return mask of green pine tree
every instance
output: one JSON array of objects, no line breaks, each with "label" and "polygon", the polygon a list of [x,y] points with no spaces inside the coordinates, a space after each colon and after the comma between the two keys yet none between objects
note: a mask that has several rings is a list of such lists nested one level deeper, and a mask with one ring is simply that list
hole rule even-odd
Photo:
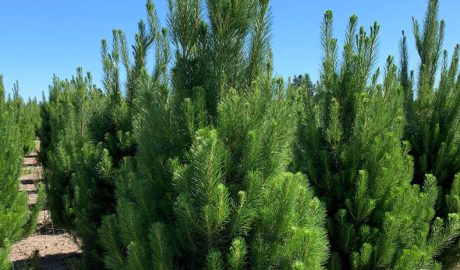
[{"label": "green pine tree", "polygon": [[23,99],[19,93],[19,83],[15,82],[13,89],[13,98],[9,97],[6,105],[18,126],[20,134],[18,138],[22,146],[24,153],[30,152],[35,149],[35,140],[37,128],[39,120],[39,115],[37,111],[37,104],[30,101],[26,104]]},{"label": "green pine tree", "polygon": [[436,216],[446,217],[451,213],[459,213],[458,203],[460,196],[457,180],[460,169],[460,131],[459,127],[460,111],[460,75],[458,71],[459,57],[459,45],[455,46],[450,61],[448,57],[448,52],[442,48],[445,31],[445,22],[438,20],[439,0],[430,0],[422,27],[414,18],[413,23],[413,29],[416,47],[420,60],[420,64],[417,70],[417,74],[410,70],[407,45],[407,39],[404,33],[400,44],[401,48],[400,81],[404,91],[404,108],[406,123],[404,138],[410,142],[411,146],[410,154],[414,157],[414,174],[413,183],[422,183],[425,174],[432,174],[436,177],[439,188],[439,193],[436,210]]},{"label": "green pine tree", "polygon": [[[136,43],[133,47],[133,64],[130,59],[124,34],[121,30],[113,30],[113,49],[109,52],[106,40],[102,40],[102,59],[104,71],[104,91],[100,91],[92,83],[90,76],[84,77],[79,69],[77,76],[68,82],[55,79],[50,92],[50,101],[43,105],[42,113],[43,119],[41,133],[45,153],[41,157],[44,162],[48,186],[49,203],[54,221],[78,237],[82,242],[83,258],[80,268],[101,268],[103,252],[97,233],[103,216],[113,213],[115,204],[114,189],[116,176],[124,158],[135,155],[136,146],[132,137],[132,130],[137,117],[139,78],[145,69],[147,52],[157,38],[156,17],[152,2],[147,2],[148,24],[139,21],[139,30],[135,37]],[[126,95],[122,92],[122,82],[120,74],[120,61],[126,69],[127,78]]]},{"label": "green pine tree", "polygon": [[35,227],[34,219],[36,221],[35,214],[31,219],[27,202],[27,194],[19,191],[19,178],[21,171],[23,148],[23,141],[20,140],[21,134],[19,129],[20,125],[17,121],[16,114],[8,109],[5,100],[5,95],[2,76],[0,76],[0,150],[0,188],[0,269],[8,269],[11,265],[8,257],[10,250],[12,244],[30,231],[30,227]]},{"label": "green pine tree", "polygon": [[362,27],[358,31],[356,15],[351,17],[347,28],[341,61],[337,55],[337,41],[332,34],[332,12],[326,11],[322,27],[323,62],[320,82],[314,93],[300,92],[299,97],[304,105],[299,114],[298,139],[295,145],[295,159],[293,168],[306,174],[318,196],[326,203],[328,215],[328,225],[332,254],[329,264],[329,269],[426,269],[437,269],[441,266],[434,260],[441,252],[460,232],[460,222],[458,214],[450,214],[444,221],[438,217],[432,225],[435,213],[434,208],[437,196],[436,179],[428,174],[421,189],[418,185],[411,185],[413,166],[407,142],[401,143],[404,131],[403,92],[398,81],[397,70],[392,57],[388,58],[382,84],[377,84],[379,69],[372,73],[375,60],[379,26],[375,23],[367,34]]},{"label": "green pine tree", "polygon": [[45,176],[47,187],[48,203],[54,223],[60,227],[69,230],[74,230],[75,210],[73,204],[74,194],[71,189],[73,188],[74,184],[75,163],[80,159],[80,150],[87,137],[87,132],[86,127],[88,120],[88,113],[90,104],[89,99],[98,100],[98,94],[97,90],[93,85],[89,73],[85,78],[81,69],[77,69],[77,76],[69,80],[59,80],[56,76],[53,80],[53,84],[50,88],[49,100],[44,100],[41,109],[41,114],[43,119],[39,135],[41,142],[40,160],[44,166]]},{"label": "green pine tree", "polygon": [[[407,41],[404,33],[401,43],[401,59],[400,78],[404,91],[404,105],[406,121],[405,137],[411,144],[411,153],[414,157],[415,170],[414,175],[414,183],[421,183],[425,174],[430,173],[436,176],[440,189],[437,211],[438,215],[445,216],[449,213],[458,211],[448,205],[444,196],[449,194],[456,175],[460,169],[460,144],[459,137],[460,131],[458,123],[460,114],[460,84],[458,68],[459,56],[459,46],[457,45],[449,62],[446,50],[442,51],[445,23],[438,20],[439,0],[429,0],[428,7],[422,30],[419,24],[414,18],[414,35],[417,49],[420,59],[420,65],[417,72],[417,82],[414,81],[414,73],[409,71]],[[436,77],[439,73],[439,82],[436,87]],[[456,196],[460,196],[460,194],[450,194]]]},{"label": "green pine tree", "polygon": [[[95,184],[95,180],[103,179],[98,173],[103,165],[98,165],[108,157],[103,155],[105,150],[100,146],[94,146],[90,141],[89,123],[93,108],[99,106],[103,97],[101,91],[95,87],[90,74],[83,75],[82,69],[77,69],[77,75],[70,80],[60,80],[54,77],[53,84],[50,88],[50,95],[49,100],[43,102],[42,113],[43,120],[40,132],[40,138],[42,142],[41,160],[45,170],[45,178],[47,186],[48,204],[54,224],[78,236],[82,241],[84,250],[89,252],[84,254],[86,258],[91,256],[91,248],[94,242],[94,233],[90,230],[94,223],[90,218],[100,211],[105,211],[104,207],[110,209],[102,200],[97,204],[95,198],[105,191],[101,188],[91,191],[85,186],[89,182]],[[101,195],[99,199],[105,199]]]},{"label": "green pine tree", "polygon": [[[260,269],[277,268],[320,269],[326,259],[328,247],[324,227],[324,211],[320,202],[314,198],[303,175],[284,172],[291,158],[290,148],[294,135],[294,117],[292,107],[285,98],[276,95],[274,84],[267,82],[255,86],[245,94],[238,94],[235,90],[228,93],[219,104],[217,121],[214,127],[201,128],[196,131],[191,147],[182,158],[168,158],[170,148],[158,141],[169,141],[169,132],[176,132],[167,121],[163,135],[157,130],[151,130],[153,136],[139,137],[139,149],[145,149],[143,142],[150,146],[148,152],[140,152],[137,162],[139,168],[148,168],[150,173],[143,171],[133,173],[127,170],[117,184],[118,192],[117,214],[106,218],[100,232],[107,251],[106,266],[111,269],[204,269]],[[149,120],[163,121],[170,119],[162,103],[150,103]]]},{"label": "green pine tree", "polygon": [[[99,232],[106,251],[105,264],[109,269],[261,269],[274,268],[321,269],[327,257],[328,246],[324,228],[324,211],[322,205],[312,194],[303,175],[286,173],[286,168],[292,158],[291,150],[295,125],[294,110],[296,104],[285,97],[282,82],[271,81],[271,72],[269,38],[270,26],[270,11],[268,1],[207,1],[208,21],[202,18],[200,1],[184,1],[170,1],[169,30],[176,53],[176,61],[171,72],[172,90],[167,79],[168,54],[167,31],[162,30],[157,47],[157,60],[152,77],[145,72],[139,84],[142,95],[139,105],[140,112],[135,131],[138,154],[135,159],[126,159],[116,186],[116,214],[106,217]],[[250,54],[245,56],[244,47],[251,48]]]}]

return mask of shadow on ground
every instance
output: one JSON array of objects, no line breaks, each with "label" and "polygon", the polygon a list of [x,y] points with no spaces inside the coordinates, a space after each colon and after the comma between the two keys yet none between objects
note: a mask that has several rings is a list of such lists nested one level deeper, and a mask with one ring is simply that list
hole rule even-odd
[{"label": "shadow on ground", "polygon": [[75,269],[75,262],[80,258],[81,254],[79,253],[67,253],[65,254],[61,254],[47,255],[42,257],[37,254],[32,255],[30,258],[22,260],[15,261],[13,265],[13,270],[39,269],[46,270],[58,270]]}]

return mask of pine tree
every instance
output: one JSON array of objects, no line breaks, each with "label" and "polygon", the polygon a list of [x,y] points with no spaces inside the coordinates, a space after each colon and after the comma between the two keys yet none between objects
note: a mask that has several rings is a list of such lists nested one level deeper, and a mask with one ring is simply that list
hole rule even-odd
[{"label": "pine tree", "polygon": [[326,203],[328,215],[328,225],[332,254],[329,264],[329,269],[411,269],[420,268],[437,269],[441,266],[434,260],[441,252],[460,232],[460,222],[458,214],[451,214],[444,220],[434,217],[434,208],[437,196],[436,181],[433,176],[427,175],[421,188],[417,185],[411,185],[413,166],[407,142],[401,143],[404,129],[403,92],[398,81],[397,70],[392,57],[388,58],[382,84],[377,83],[379,71],[371,73],[375,61],[379,26],[375,22],[368,35],[363,28],[357,29],[357,16],[351,16],[347,29],[341,62],[337,57],[337,42],[332,33],[332,12],[326,11],[322,27],[322,43],[324,51],[321,78],[314,94],[300,93],[299,97],[305,106],[299,113],[298,139],[295,146],[295,159],[293,168],[306,174],[318,196]]},{"label": "pine tree", "polygon": [[[115,178],[124,158],[135,155],[136,146],[132,137],[132,130],[137,116],[139,80],[146,65],[147,52],[153,42],[157,37],[156,19],[152,2],[147,2],[148,24],[139,21],[139,30],[135,37],[136,43],[133,47],[134,62],[131,63],[124,33],[119,30],[113,30],[113,44],[110,53],[106,41],[102,40],[102,59],[104,71],[104,88],[103,92],[93,86],[89,75],[84,78],[79,70],[77,76],[70,81],[61,81],[55,79],[50,96],[50,102],[44,104],[42,112],[43,118],[41,133],[47,154],[42,156],[47,174],[49,201],[53,219],[58,224],[77,236],[81,241],[83,253],[81,268],[102,267],[102,251],[97,232],[103,216],[113,213],[115,202],[114,192]],[[126,93],[122,92],[120,69],[120,61],[126,69],[127,78]]]},{"label": "pine tree", "polygon": [[[153,4],[149,1],[146,6],[147,10],[147,25],[141,20],[138,25],[138,32],[135,37],[136,42],[133,48],[133,63],[130,59],[124,34],[121,30],[114,30],[113,35],[112,52],[108,51],[106,40],[102,42],[102,57],[104,72],[104,97],[101,101],[100,106],[92,106],[92,113],[88,123],[89,139],[81,150],[81,155],[75,166],[74,208],[77,222],[75,231],[82,241],[83,245],[85,268],[103,267],[103,259],[104,251],[98,233],[103,217],[114,212],[116,203],[115,192],[115,180],[123,164],[123,160],[135,156],[137,148],[133,135],[134,124],[138,116],[139,91],[141,82],[140,78],[144,75],[147,63],[147,53],[156,40],[160,38],[157,27],[157,20]],[[127,76],[126,95],[122,92],[119,64],[120,60],[125,67]]]},{"label": "pine tree", "polygon": [[25,103],[23,99],[19,93],[19,83],[15,82],[13,89],[13,97],[9,97],[6,105],[18,126],[20,134],[18,138],[22,145],[24,153],[34,150],[35,146],[36,129],[39,121],[37,114],[36,107],[36,103],[35,105],[29,101],[28,103]]},{"label": "pine tree", "polygon": [[44,100],[41,110],[41,114],[43,119],[39,135],[41,142],[40,160],[44,167],[45,175],[45,179],[47,187],[48,203],[54,223],[60,227],[69,230],[74,230],[75,210],[73,204],[74,195],[71,189],[74,187],[73,176],[75,172],[75,162],[80,159],[80,150],[87,137],[86,127],[88,119],[88,112],[90,104],[89,99],[97,100],[97,91],[92,83],[89,73],[84,77],[81,69],[77,69],[77,75],[70,80],[60,80],[55,76],[53,80],[53,84],[50,88],[49,101]]},{"label": "pine tree", "polygon": [[[38,133],[41,143],[41,150],[39,153],[39,160],[46,170],[48,166],[48,153],[52,152],[55,145],[57,145],[64,131],[66,123],[66,115],[75,115],[72,101],[73,97],[71,97],[74,93],[74,81],[70,82],[66,80],[61,80],[55,75],[52,80],[52,84],[49,88],[48,99],[43,92],[43,100],[40,108],[41,124]],[[80,70],[77,71],[77,76],[82,75]]]},{"label": "pine tree", "polygon": [[[285,98],[282,82],[276,83],[271,79],[269,37],[269,25],[270,17],[268,1],[207,1],[209,25],[201,17],[200,1],[184,1],[170,1],[169,28],[176,52],[176,61],[172,70],[172,87],[170,91],[167,76],[168,49],[166,31],[162,30],[157,46],[157,60],[152,77],[145,72],[139,84],[141,93],[139,121],[135,130],[138,153],[135,159],[126,159],[116,186],[117,212],[105,218],[99,233],[106,251],[105,264],[109,269],[238,269],[253,268],[258,269],[277,268],[320,269],[326,259],[328,247],[324,227],[324,211],[320,202],[314,198],[303,175],[287,173],[286,168],[292,158],[291,147],[294,137],[294,103]],[[245,39],[249,42],[250,54],[246,56],[243,51]]]},{"label": "pine tree", "polygon": [[25,193],[19,191],[19,186],[18,179],[20,175],[22,160],[22,143],[19,139],[20,135],[18,127],[15,121],[15,116],[8,109],[5,102],[3,79],[0,75],[0,150],[0,188],[0,269],[7,269],[11,266],[8,257],[11,245],[22,237],[24,233],[24,227],[29,220],[29,210],[27,204],[27,197]]},{"label": "pine tree", "polygon": [[[438,215],[445,216],[451,212],[458,212],[455,208],[447,204],[445,196],[449,194],[455,178],[460,169],[460,160],[459,127],[458,123],[460,114],[460,79],[458,70],[459,52],[459,44],[455,48],[449,64],[447,50],[442,51],[445,23],[438,20],[439,1],[435,0],[429,0],[428,7],[422,30],[419,24],[414,18],[414,34],[417,51],[421,60],[417,75],[417,82],[414,81],[414,73],[409,71],[407,44],[407,39],[403,32],[401,44],[401,59],[400,78],[405,94],[404,106],[406,121],[405,137],[411,144],[411,153],[414,157],[415,168],[414,177],[414,183],[420,183],[426,173],[430,173],[436,176],[440,189],[437,211]],[[435,83],[439,68],[440,72],[439,82],[436,88]],[[460,194],[450,194],[454,196],[460,196]]]},{"label": "pine tree", "polygon": [[439,193],[436,210],[436,216],[445,217],[452,213],[459,213],[458,203],[460,196],[457,180],[460,169],[460,131],[459,127],[460,107],[460,75],[458,71],[459,55],[459,47],[457,43],[449,62],[447,50],[443,50],[442,46],[445,33],[445,22],[438,20],[439,0],[430,0],[422,27],[414,18],[413,23],[413,30],[417,52],[420,58],[420,63],[416,75],[410,71],[407,44],[407,39],[404,33],[400,44],[401,48],[401,61],[399,75],[404,92],[404,107],[406,126],[404,138],[410,142],[411,146],[410,154],[414,156],[414,162],[415,168],[413,182],[420,185],[425,174],[432,174],[436,177],[439,188]]},{"label": "pine tree", "polygon": [[[41,124],[41,111],[40,113],[41,107],[41,103],[37,101],[36,97],[32,98],[34,99],[29,99],[26,105],[27,116],[29,117],[30,124],[32,127],[34,132],[33,134],[35,140],[38,136],[39,131]],[[34,149],[37,150],[39,149]]]},{"label": "pine tree", "polygon": [[[42,109],[43,122],[40,132],[40,137],[43,143],[44,155],[41,156],[45,171],[45,177],[47,186],[48,204],[54,224],[79,237],[83,246],[85,258],[91,258],[93,246],[97,246],[93,239],[97,239],[91,230],[95,220],[104,213],[105,209],[111,210],[102,200],[104,180],[104,164],[109,158],[102,145],[95,145],[90,142],[90,131],[88,126],[94,108],[100,106],[104,97],[99,89],[95,88],[90,74],[83,75],[82,69],[78,68],[76,76],[69,80],[59,80],[56,76],[50,89],[50,96],[49,101],[44,101]],[[89,182],[96,186],[96,180],[101,182],[101,188],[91,190],[94,186],[87,187]]]},{"label": "pine tree", "polygon": [[[166,159],[169,149],[166,144],[157,144],[158,140],[168,140],[166,134],[139,138],[140,149],[144,149],[143,141],[156,147],[158,154],[148,156],[141,153],[137,161],[139,168],[149,168],[152,173],[148,175],[134,174],[127,171],[122,180],[117,182],[118,192],[117,214],[106,218],[101,230],[102,240],[107,250],[106,266],[111,269],[204,269],[241,269],[245,268],[266,269],[271,267],[280,268],[319,269],[324,262],[327,252],[327,242],[323,226],[324,211],[320,202],[313,197],[303,175],[284,172],[290,160],[290,146],[294,136],[293,110],[290,110],[286,100],[276,95],[271,83],[260,83],[243,95],[231,90],[219,104],[217,126],[197,129],[190,149],[183,158]],[[160,117],[161,104],[151,104],[156,119],[172,119]]]}]

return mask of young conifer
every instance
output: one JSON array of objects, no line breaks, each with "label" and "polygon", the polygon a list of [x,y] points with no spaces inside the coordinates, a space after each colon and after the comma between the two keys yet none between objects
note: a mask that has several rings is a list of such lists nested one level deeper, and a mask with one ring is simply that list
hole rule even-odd
[{"label": "young conifer", "polygon": [[[419,23],[414,19],[414,35],[418,54],[420,58],[420,65],[415,76],[414,71],[409,71],[407,41],[404,32],[401,44],[401,57],[400,78],[404,93],[404,105],[406,121],[405,137],[411,144],[411,153],[414,157],[415,170],[414,175],[414,183],[421,183],[425,174],[430,173],[436,177],[440,188],[440,194],[438,201],[437,214],[444,217],[450,212],[458,213],[458,208],[445,196],[460,196],[455,189],[451,191],[456,175],[460,170],[459,118],[460,114],[460,76],[458,71],[459,55],[459,44],[455,47],[449,63],[447,50],[442,51],[445,23],[438,20],[439,0],[430,0],[422,30]],[[440,75],[438,85],[436,82],[438,74]]]},{"label": "young conifer", "polygon": [[[283,268],[316,269],[321,268],[327,256],[328,247],[324,229],[324,211],[321,204],[312,194],[303,175],[286,173],[286,167],[291,161],[291,147],[294,137],[294,104],[284,97],[282,84],[272,82],[269,59],[269,1],[208,1],[209,25],[201,17],[200,1],[170,1],[169,27],[176,52],[176,62],[172,72],[172,90],[166,80],[157,79],[166,76],[167,56],[167,36],[157,44],[157,64],[153,73],[163,75],[150,77],[145,72],[141,85],[142,98],[136,140],[139,152],[135,160],[126,160],[122,175],[117,181],[117,214],[105,217],[100,233],[106,251],[105,264],[109,269],[252,269]],[[249,37],[250,57],[243,54],[245,37]],[[245,67],[252,72],[240,72]],[[237,91],[230,86],[239,86]]]},{"label": "young conifer", "polygon": [[450,61],[448,57],[448,52],[442,48],[445,31],[445,22],[438,20],[439,0],[430,0],[422,27],[414,18],[413,27],[416,48],[420,59],[420,64],[416,73],[410,71],[407,44],[407,39],[404,33],[400,44],[401,50],[400,81],[404,91],[404,108],[406,123],[404,138],[410,142],[411,146],[410,154],[414,157],[414,183],[421,184],[425,174],[433,174],[437,180],[439,192],[436,210],[436,216],[446,217],[451,213],[459,213],[460,192],[458,188],[459,184],[460,160],[460,75],[458,71],[459,59],[459,44],[455,46]]},{"label": "young conifer", "polygon": [[89,98],[93,92],[93,100],[97,99],[96,90],[92,84],[90,75],[84,76],[81,69],[77,69],[77,75],[70,80],[60,80],[55,76],[50,87],[49,100],[44,100],[41,109],[41,114],[43,118],[39,136],[41,140],[41,149],[39,158],[43,165],[45,173],[45,178],[47,186],[48,203],[54,223],[58,226],[65,229],[70,230],[74,230],[75,209],[73,205],[74,194],[72,190],[74,183],[75,162],[80,159],[79,152],[87,136],[86,126],[88,120]]},{"label": "young conifer", "polygon": [[382,84],[377,84],[378,70],[371,76],[372,68],[375,61],[379,26],[375,23],[368,34],[361,27],[358,31],[356,15],[351,17],[347,28],[342,57],[340,63],[337,54],[337,41],[332,34],[332,12],[326,11],[322,27],[322,41],[324,56],[320,82],[314,95],[302,97],[305,105],[301,113],[296,146],[294,168],[304,172],[319,196],[327,204],[328,218],[328,228],[331,241],[332,255],[328,266],[332,269],[413,269],[417,267],[435,269],[441,266],[434,260],[460,231],[460,220],[456,213],[443,220],[437,217],[431,225],[435,213],[434,208],[437,196],[436,181],[432,175],[426,176],[422,189],[417,185],[411,185],[413,168],[408,143],[401,143],[404,126],[402,105],[403,99],[402,91],[398,81],[397,70],[392,57],[388,58]]},{"label": "young conifer", "polygon": [[[42,124],[42,131],[44,146],[48,154],[44,158],[47,175],[49,199],[53,218],[57,223],[78,236],[81,241],[83,252],[83,263],[80,268],[102,268],[102,251],[97,232],[103,216],[113,213],[115,204],[115,178],[124,158],[136,154],[136,146],[132,137],[133,124],[137,114],[139,79],[145,69],[147,52],[153,41],[157,38],[156,19],[152,3],[147,4],[148,21],[147,26],[143,21],[139,21],[139,30],[135,37],[136,43],[133,47],[134,63],[130,59],[124,34],[118,30],[113,31],[113,49],[109,52],[107,42],[102,40],[102,57],[104,72],[104,93],[93,86],[90,77],[84,78],[79,70],[78,76],[70,81],[60,82],[56,80],[50,95],[50,102],[43,107],[44,120]],[[125,67],[127,76],[126,95],[122,92],[122,82],[120,74],[120,63]]]},{"label": "young conifer", "polygon": [[[50,97],[48,101],[44,101],[42,109],[43,122],[40,132],[40,137],[43,143],[42,147],[46,152],[40,156],[44,166],[47,187],[48,205],[55,225],[77,235],[81,240],[85,251],[91,239],[95,239],[93,231],[97,229],[91,228],[93,221],[87,219],[102,208],[108,206],[102,201],[95,203],[94,197],[100,195],[103,190],[86,190],[81,179],[94,183],[97,178],[93,175],[104,175],[105,163],[107,156],[101,147],[94,150],[89,142],[89,131],[88,124],[93,106],[97,106],[101,102],[102,96],[100,92],[93,84],[90,74],[84,75],[81,69],[77,69],[77,75],[70,80],[59,80],[56,76],[50,89]],[[85,258],[89,257],[86,252]]]},{"label": "young conifer", "polygon": [[25,103],[23,99],[19,93],[19,84],[20,83],[16,82],[13,87],[13,97],[9,96],[8,100],[6,104],[7,108],[10,112],[11,116],[14,117],[14,121],[17,125],[19,129],[19,135],[18,139],[22,145],[24,153],[34,150],[35,146],[35,139],[37,123],[38,120],[36,108],[32,102]]},{"label": "young conifer", "polygon": [[17,123],[15,122],[16,118],[13,112],[9,111],[5,102],[5,95],[2,76],[0,76],[0,170],[0,269],[7,269],[11,266],[8,257],[10,250],[12,244],[23,236],[24,232],[24,227],[29,220],[29,210],[27,204],[27,196],[24,192],[20,192],[18,179],[20,175],[21,169],[23,149],[22,141],[17,139],[21,137]]},{"label": "young conifer", "polygon": [[[166,146],[151,148],[150,153],[157,149],[158,153],[145,160],[146,156],[141,154],[137,160],[138,168],[146,168],[149,163],[152,173],[148,175],[127,173],[117,186],[118,196],[117,214],[107,218],[101,230],[102,240],[107,249],[106,266],[111,269],[143,269],[151,267],[158,269],[245,269],[289,268],[310,269],[321,268],[327,255],[328,246],[323,225],[324,211],[319,201],[313,196],[303,175],[286,173],[285,169],[290,161],[290,146],[294,136],[294,120],[293,111],[285,99],[275,95],[274,84],[268,82],[255,85],[243,95],[231,90],[218,105],[218,116],[215,128],[207,127],[196,130],[191,147],[183,158],[165,159]],[[159,104],[151,104],[155,112],[161,112]],[[142,142],[148,142],[147,138],[140,138],[139,146],[143,146]],[[164,136],[155,136],[156,140],[168,139]],[[156,119],[163,117],[156,113]]]}]

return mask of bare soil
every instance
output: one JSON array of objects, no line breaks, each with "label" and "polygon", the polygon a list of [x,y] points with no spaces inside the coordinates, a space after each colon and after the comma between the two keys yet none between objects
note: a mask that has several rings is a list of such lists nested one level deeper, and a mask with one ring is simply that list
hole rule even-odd
[{"label": "bare soil", "polygon": [[[73,269],[72,265],[74,260],[79,257],[81,251],[76,238],[60,229],[54,227],[49,211],[45,209],[40,213],[36,232],[32,235],[19,241],[13,246],[9,257],[13,265],[13,269],[45,269],[56,270]],[[20,190],[28,193],[28,200],[29,206],[33,206],[37,200],[37,186],[43,179],[42,168],[39,164],[37,158],[37,153],[34,152],[24,157],[22,175],[19,179]]]}]

